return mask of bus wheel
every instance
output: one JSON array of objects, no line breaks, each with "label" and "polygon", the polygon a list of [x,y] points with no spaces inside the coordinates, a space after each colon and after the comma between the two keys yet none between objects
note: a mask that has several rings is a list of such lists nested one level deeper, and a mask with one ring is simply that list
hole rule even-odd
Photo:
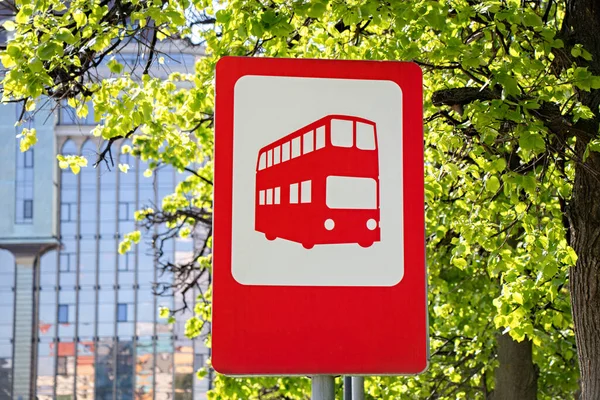
[{"label": "bus wheel", "polygon": [[373,244],[373,242],[360,242],[358,243],[360,247],[366,248],[371,247]]},{"label": "bus wheel", "polygon": [[269,234],[265,234],[266,239],[270,241],[272,241],[276,239],[276,236]]},{"label": "bus wheel", "polygon": [[314,246],[314,244],[304,243],[301,245],[306,249],[312,249]]}]

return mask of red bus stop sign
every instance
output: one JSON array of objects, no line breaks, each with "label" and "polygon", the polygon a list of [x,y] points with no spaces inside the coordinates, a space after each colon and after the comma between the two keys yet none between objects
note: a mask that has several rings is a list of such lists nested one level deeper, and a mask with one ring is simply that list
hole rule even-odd
[{"label": "red bus stop sign", "polygon": [[214,255],[212,365],[218,372],[230,375],[349,375],[416,374],[427,368],[428,342],[424,228],[422,78],[420,69],[414,63],[225,57],[217,65],[216,78]]}]

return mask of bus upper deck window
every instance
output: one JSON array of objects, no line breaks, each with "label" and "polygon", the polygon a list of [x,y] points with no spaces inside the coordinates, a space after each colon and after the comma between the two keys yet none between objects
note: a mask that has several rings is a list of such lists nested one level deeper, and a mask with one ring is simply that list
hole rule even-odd
[{"label": "bus upper deck window", "polygon": [[303,137],[303,154],[306,154],[313,151],[313,135],[314,131],[310,131],[310,132],[304,134]]},{"label": "bus upper deck window", "polygon": [[331,142],[333,146],[342,147],[353,147],[353,122],[347,120],[331,119]]},{"label": "bus upper deck window", "polygon": [[290,142],[285,142],[281,147],[281,158],[282,162],[288,161],[290,158]]},{"label": "bus upper deck window", "polygon": [[376,148],[375,141],[375,137],[374,126],[369,124],[357,122],[356,140],[356,144],[359,149],[368,150],[373,150]]},{"label": "bus upper deck window", "polygon": [[297,138],[292,139],[291,144],[292,149],[291,154],[291,158],[294,158],[299,156],[300,154],[300,137],[295,137]]},{"label": "bus upper deck window", "polygon": [[258,170],[263,170],[266,166],[266,158],[265,153],[261,153],[263,154],[260,154]]},{"label": "bus upper deck window", "polygon": [[315,150],[325,147],[325,128],[326,127],[322,126],[316,129]]},{"label": "bus upper deck window", "polygon": [[273,165],[279,164],[280,162],[280,148],[278,145],[274,150],[274,156]]},{"label": "bus upper deck window", "polygon": [[267,167],[271,167],[272,165],[272,150],[268,150],[267,155]]}]

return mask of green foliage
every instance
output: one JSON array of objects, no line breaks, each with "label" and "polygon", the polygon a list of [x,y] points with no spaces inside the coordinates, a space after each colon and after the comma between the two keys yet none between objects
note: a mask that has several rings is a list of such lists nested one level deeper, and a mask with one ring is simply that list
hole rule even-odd
[{"label": "green foliage", "polygon": [[[557,35],[564,12],[563,2],[542,2],[547,8],[515,0],[417,0],[408,2],[369,0],[267,1],[233,0],[216,3],[206,0],[164,2],[129,0],[132,24],[160,26],[159,41],[170,36],[190,34],[183,11],[192,7],[216,18],[214,29],[195,31],[195,39],[204,42],[207,56],[198,62],[192,75],[173,74],[166,80],[145,75],[140,79],[130,76],[109,52],[107,66],[114,76],[98,82],[67,81],[53,87],[61,73],[80,69],[86,62],[75,49],[87,49],[89,58],[107,50],[114,39],[127,34],[128,27],[106,22],[109,8],[99,1],[73,0],[68,8],[61,0],[17,1],[19,12],[15,20],[4,24],[16,37],[0,55],[5,68],[3,100],[32,99],[69,89],[71,104],[81,116],[87,114],[85,103],[91,99],[100,125],[92,132],[105,140],[129,136],[133,144],[123,150],[149,163],[144,175],[150,177],[158,166],[168,164],[180,171],[192,166],[195,172],[177,186],[176,192],[162,199],[161,210],[173,214],[192,207],[212,210],[212,129],[214,65],[223,55],[416,61],[425,71],[425,183],[432,366],[418,377],[374,377],[366,380],[367,396],[372,399],[482,399],[494,387],[493,372],[497,365],[495,336],[506,331],[516,340],[532,340],[535,362],[540,368],[538,399],[573,398],[578,377],[568,290],[568,268],[574,265],[577,257],[565,240],[562,204],[570,198],[575,162],[571,156],[575,138],[558,134],[599,113],[580,104],[574,94],[600,88],[600,78],[574,61],[591,59],[591,54],[578,44],[565,51],[565,44]],[[230,378],[218,375],[210,399],[306,399],[310,391],[306,378]],[[210,291],[198,300],[194,317],[186,323],[186,335],[199,336],[204,322],[210,320]],[[480,88],[474,99],[453,105],[449,100],[433,106],[432,93],[463,87]],[[182,238],[191,235],[194,220],[182,215],[169,223]],[[76,156],[59,156],[59,166],[78,172],[84,161]],[[35,144],[35,132],[23,131],[23,149]],[[589,141],[588,151],[600,152],[600,136]],[[155,213],[152,208],[136,212],[138,222]],[[127,251],[137,237],[127,237],[119,250]],[[210,257],[198,260],[202,268],[210,269]],[[162,309],[160,317],[173,318],[169,310]]]}]

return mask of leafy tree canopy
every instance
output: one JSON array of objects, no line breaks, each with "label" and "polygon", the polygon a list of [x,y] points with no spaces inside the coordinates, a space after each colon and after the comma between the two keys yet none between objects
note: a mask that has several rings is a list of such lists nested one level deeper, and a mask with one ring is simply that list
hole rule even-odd
[{"label": "leafy tree canopy", "polygon": [[[133,145],[125,150],[149,163],[148,177],[160,165],[171,165],[189,176],[172,195],[164,199],[160,210],[142,209],[135,216],[149,226],[165,223],[173,234],[191,235],[199,224],[211,225],[214,88],[214,65],[223,55],[415,61],[424,70],[425,104],[426,213],[432,358],[429,370],[421,376],[371,378],[366,383],[370,398],[486,398],[494,389],[498,334],[507,333],[516,341],[531,341],[534,363],[539,367],[538,398],[545,399],[572,397],[578,387],[577,355],[568,287],[569,269],[578,261],[567,235],[566,207],[571,202],[575,172],[600,150],[600,138],[590,124],[598,114],[598,103],[588,101],[600,84],[589,49],[570,39],[562,27],[566,11],[564,3],[551,0],[311,0],[233,0],[225,2],[205,0],[74,0],[16,0],[16,19],[3,25],[15,35],[0,58],[7,71],[3,81],[3,101],[23,102],[30,111],[47,102],[66,100],[84,117],[90,100],[99,123],[92,133],[107,141],[97,163],[110,166],[112,142],[130,137]],[[212,399],[272,398],[305,399],[309,391],[307,379],[277,378],[236,379],[217,376]],[[206,54],[190,74],[172,74],[166,80],[154,75],[151,67],[165,62],[159,44],[171,40],[204,46]],[[210,292],[206,293],[188,324],[190,336],[198,335],[210,312]],[[135,71],[119,62],[115,55],[133,43],[144,52]],[[86,161],[76,156],[59,156],[60,167],[78,172]],[[20,140],[23,152],[36,142],[36,131],[24,129]],[[199,253],[195,259],[198,272],[210,270],[210,259]],[[135,232],[124,240],[121,250],[126,252],[141,236]],[[99,77],[96,71],[102,67],[109,68],[109,76]]]}]

